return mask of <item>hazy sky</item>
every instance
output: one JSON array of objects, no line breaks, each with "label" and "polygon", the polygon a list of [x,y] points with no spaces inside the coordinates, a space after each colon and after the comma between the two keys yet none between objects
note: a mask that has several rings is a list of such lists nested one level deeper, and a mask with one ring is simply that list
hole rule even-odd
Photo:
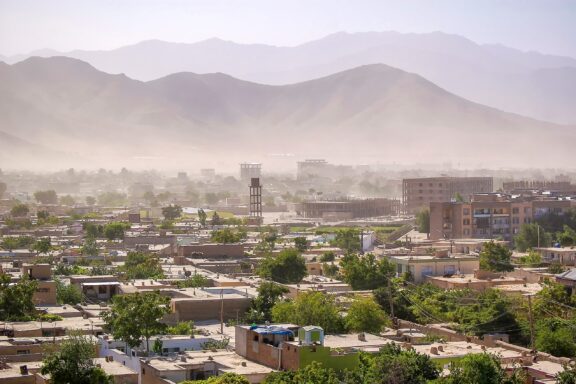
[{"label": "hazy sky", "polygon": [[576,57],[576,0],[292,0],[0,0],[0,54],[9,55],[45,48],[61,50],[84,49],[110,49],[148,39],[158,39],[177,42],[193,42],[212,37],[246,43],[264,43],[278,45],[294,45],[339,31],[349,32],[395,30],[401,32],[428,32],[438,30],[462,35],[480,43],[499,43],[520,49],[567,55]]}]

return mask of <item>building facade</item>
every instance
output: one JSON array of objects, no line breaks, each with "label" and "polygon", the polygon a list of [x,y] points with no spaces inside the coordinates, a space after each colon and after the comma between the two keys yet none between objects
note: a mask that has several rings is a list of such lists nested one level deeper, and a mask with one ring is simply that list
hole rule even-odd
[{"label": "building facade", "polygon": [[519,198],[515,199],[507,195],[495,194],[486,194],[482,195],[474,195],[471,202],[430,202],[430,236],[431,240],[446,239],[475,238],[488,239],[499,238],[510,241],[519,231],[522,224],[528,224],[534,222],[537,218],[549,214],[562,214],[569,209],[574,206],[574,202],[566,199],[549,199],[543,198],[538,200]]},{"label": "building facade", "polygon": [[403,195],[403,208],[406,213],[415,213],[421,209],[426,208],[433,202],[449,202],[455,199],[459,194],[464,200],[469,201],[471,196],[478,193],[489,193],[493,192],[493,177],[433,177],[431,178],[421,178],[403,179],[402,191]]},{"label": "building facade", "polygon": [[298,208],[298,214],[307,218],[321,218],[327,220],[346,220],[355,218],[385,216],[397,214],[399,203],[397,200],[382,198],[375,198],[373,199],[343,200],[333,201],[324,200],[320,201],[307,201],[301,204]]}]

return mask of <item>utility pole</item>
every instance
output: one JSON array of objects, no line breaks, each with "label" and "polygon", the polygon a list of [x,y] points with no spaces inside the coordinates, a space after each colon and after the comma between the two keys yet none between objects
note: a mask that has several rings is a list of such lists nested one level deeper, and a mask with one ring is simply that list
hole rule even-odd
[{"label": "utility pole", "polygon": [[388,292],[389,296],[390,312],[391,318],[394,324],[395,324],[394,306],[392,293],[391,282],[391,277],[389,277],[388,280]]},{"label": "utility pole", "polygon": [[540,228],[538,223],[536,223],[537,227],[537,247],[540,248]]},{"label": "utility pole", "polygon": [[530,346],[533,351],[535,347],[534,344],[534,337],[535,339],[534,330],[534,321],[532,307],[531,295],[529,294],[527,295],[528,299],[529,312],[530,330],[530,336],[531,342]]},{"label": "utility pole", "polygon": [[223,313],[224,306],[224,302],[223,298],[224,298],[223,294],[223,290],[221,289],[220,293],[221,303],[220,315],[221,325],[221,334],[223,335],[224,318]]}]

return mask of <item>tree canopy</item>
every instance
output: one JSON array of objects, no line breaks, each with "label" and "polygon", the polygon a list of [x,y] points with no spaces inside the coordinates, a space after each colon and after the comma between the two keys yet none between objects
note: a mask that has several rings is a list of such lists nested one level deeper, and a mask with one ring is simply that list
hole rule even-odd
[{"label": "tree canopy", "polygon": [[34,319],[36,315],[35,306],[33,300],[33,296],[37,287],[37,282],[24,277],[15,283],[11,283],[10,277],[4,274],[0,274],[0,321],[30,321]]},{"label": "tree canopy", "polygon": [[291,323],[303,326],[310,325],[314,325],[322,327],[326,333],[342,333],[345,329],[345,325],[344,320],[340,312],[340,308],[333,297],[317,291],[302,292],[292,301],[285,301],[277,302],[272,309],[272,319],[274,322],[287,323]]},{"label": "tree canopy", "polygon": [[251,307],[246,316],[246,321],[253,323],[262,323],[272,320],[272,309],[277,302],[281,299],[284,294],[288,292],[288,289],[273,282],[267,282],[265,281],[260,284],[257,291],[257,297],[252,300]]},{"label": "tree canopy", "polygon": [[29,211],[29,207],[25,204],[18,204],[11,208],[11,216],[14,217],[25,217],[28,215]]},{"label": "tree canopy", "polygon": [[169,303],[170,299],[161,295],[157,292],[147,292],[114,296],[110,310],[103,313],[102,318],[114,337],[123,340],[132,348],[139,346],[143,337],[146,342],[146,349],[149,353],[149,340],[151,336],[162,333],[165,329],[165,325],[159,321],[167,314],[170,313]]},{"label": "tree canopy", "polygon": [[94,359],[96,356],[96,344],[87,337],[73,334],[71,335],[59,345],[59,349],[51,353],[45,357],[42,363],[41,370],[41,374],[50,374],[50,381],[59,384],[113,384],[112,378],[105,373],[103,369],[94,364]]},{"label": "tree canopy", "polygon": [[292,248],[293,249],[286,249],[275,255],[271,254],[267,255],[260,265],[258,272],[261,277],[271,279],[276,282],[290,284],[297,283],[301,281],[307,273],[307,271],[304,259],[297,250]]},{"label": "tree canopy", "polygon": [[103,226],[103,233],[106,238],[111,241],[118,239],[124,239],[124,234],[126,230],[130,229],[130,224],[121,222],[111,222]]},{"label": "tree canopy", "polygon": [[539,243],[541,247],[545,247],[550,246],[552,241],[552,237],[543,227],[536,223],[522,224],[519,231],[519,233],[515,236],[514,241],[515,246],[519,251],[523,252],[531,248],[536,248]]},{"label": "tree canopy", "polygon": [[430,233],[430,213],[429,209],[425,208],[421,210],[416,214],[416,224],[420,233]]},{"label": "tree canopy", "polygon": [[347,315],[345,319],[346,326],[349,331],[358,332],[367,332],[375,334],[379,334],[382,330],[384,326],[390,324],[390,320],[386,313],[381,308],[372,298],[356,297],[347,312]]},{"label": "tree canopy", "polygon": [[343,250],[347,254],[361,251],[360,232],[356,229],[350,228],[348,229],[340,230],[336,232],[335,238],[333,244]]},{"label": "tree canopy", "polygon": [[246,238],[246,231],[240,230],[233,230],[230,228],[224,228],[224,229],[213,231],[211,235],[211,240],[217,243],[225,244],[232,243],[239,243],[242,239]]},{"label": "tree canopy", "polygon": [[345,282],[351,285],[354,290],[372,290],[386,285],[388,281],[395,275],[395,266],[387,259],[377,260],[374,254],[370,253],[362,256],[355,254],[348,254],[343,257],[340,263],[342,276]]},{"label": "tree canopy", "polygon": [[178,218],[182,215],[183,210],[181,206],[177,205],[170,205],[162,208],[162,213],[166,220],[174,220]]},{"label": "tree canopy", "polygon": [[497,356],[486,353],[480,354],[469,354],[455,362],[452,362],[450,368],[450,374],[439,381],[442,384],[460,384],[464,383],[469,384],[522,384],[526,382],[526,378],[522,375],[521,371],[515,371],[512,375],[508,375],[501,365],[500,360]]},{"label": "tree canopy", "polygon": [[42,191],[36,191],[34,194],[34,198],[35,198],[37,202],[44,204],[57,204],[58,202],[58,198],[56,192],[53,190],[46,190]]},{"label": "tree canopy", "polygon": [[479,256],[480,268],[484,270],[499,272],[505,272],[514,270],[511,260],[512,252],[505,246],[492,241],[491,241],[484,244]]},{"label": "tree canopy", "polygon": [[128,254],[124,265],[118,268],[123,274],[124,272],[127,279],[136,279],[159,278],[164,277],[164,273],[157,257],[143,252],[128,252]]}]

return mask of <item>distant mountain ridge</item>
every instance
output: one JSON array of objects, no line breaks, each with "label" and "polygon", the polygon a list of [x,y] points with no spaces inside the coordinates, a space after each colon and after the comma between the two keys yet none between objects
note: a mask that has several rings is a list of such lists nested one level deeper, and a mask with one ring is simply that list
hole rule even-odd
[{"label": "distant mountain ridge", "polygon": [[[291,85],[275,86],[252,83],[223,74],[207,74],[179,73],[149,82],[134,80],[124,75],[111,75],[97,70],[86,62],[64,57],[40,58],[34,57],[13,65],[0,64],[0,130],[14,138],[60,154],[62,160],[89,162],[93,165],[108,162],[145,166],[142,159],[158,156],[173,164],[205,161],[209,159],[263,159],[268,153],[292,153],[299,157],[322,156],[342,162],[408,161],[429,158],[433,161],[452,161],[470,164],[478,161],[492,164],[553,165],[574,160],[571,148],[576,138],[576,128],[547,123],[504,112],[468,101],[448,92],[418,75],[380,64],[366,65],[321,78]],[[18,152],[19,143],[12,144],[10,157],[2,157],[2,146],[7,144],[0,142],[0,161],[17,165],[21,159],[38,159],[38,154],[26,147]],[[535,156],[548,148],[543,158]]]},{"label": "distant mountain ridge", "polygon": [[[320,39],[292,47],[279,47],[261,44],[240,44],[219,39],[212,39],[190,44],[150,40],[108,51],[73,51],[64,53],[48,50],[32,52],[36,56],[67,56],[82,60],[107,73],[124,73],[132,78],[148,81],[179,72],[210,73],[221,72],[248,81],[274,85],[297,83],[325,76],[363,65],[380,63],[418,74],[459,96],[503,110],[557,123],[576,124],[576,87],[570,86],[576,83],[576,58],[521,51],[498,45],[480,45],[460,36],[438,32],[418,34],[406,34],[395,32],[375,32],[351,33],[339,32]],[[30,55],[20,55],[4,59],[9,64],[25,59]]]}]

